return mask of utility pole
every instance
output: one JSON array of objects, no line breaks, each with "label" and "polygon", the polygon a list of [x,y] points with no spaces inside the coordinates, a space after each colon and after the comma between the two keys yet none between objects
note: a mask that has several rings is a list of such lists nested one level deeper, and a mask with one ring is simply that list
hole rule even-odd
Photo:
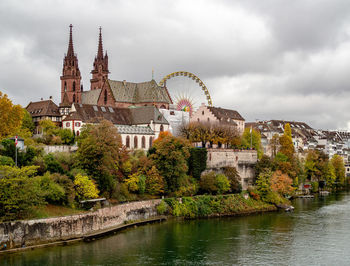
[{"label": "utility pole", "polygon": [[15,139],[15,162],[17,168],[17,147],[18,141],[18,137],[16,134]]}]

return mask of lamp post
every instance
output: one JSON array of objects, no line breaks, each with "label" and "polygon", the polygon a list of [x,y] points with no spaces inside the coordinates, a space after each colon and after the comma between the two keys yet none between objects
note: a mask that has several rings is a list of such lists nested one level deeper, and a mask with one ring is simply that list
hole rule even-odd
[{"label": "lamp post", "polygon": [[17,147],[18,141],[18,137],[16,134],[15,139],[15,164],[17,168]]}]

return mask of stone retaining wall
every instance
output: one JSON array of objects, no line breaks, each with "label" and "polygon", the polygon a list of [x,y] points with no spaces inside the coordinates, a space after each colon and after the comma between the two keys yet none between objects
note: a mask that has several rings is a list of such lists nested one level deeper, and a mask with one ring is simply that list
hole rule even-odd
[{"label": "stone retaining wall", "polygon": [[162,201],[158,199],[156,200],[142,201],[123,204],[97,210],[93,212],[76,215],[43,219],[30,220],[0,223],[0,248],[6,243],[7,249],[20,247],[24,245],[29,246],[57,241],[77,238],[101,230],[105,230],[124,223],[123,222],[147,219],[158,215],[155,207]]}]

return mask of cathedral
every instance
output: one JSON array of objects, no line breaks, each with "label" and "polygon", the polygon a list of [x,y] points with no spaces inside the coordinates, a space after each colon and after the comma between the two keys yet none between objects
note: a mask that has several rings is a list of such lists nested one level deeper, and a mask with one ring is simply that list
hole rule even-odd
[{"label": "cathedral", "polygon": [[61,99],[59,105],[55,104],[52,99],[35,102],[30,102],[26,108],[31,115],[36,126],[35,135],[41,135],[40,120],[49,119],[56,123],[58,126],[72,130],[77,135],[79,135],[84,124],[95,124],[104,119],[111,121],[117,128],[122,138],[123,144],[130,149],[149,149],[152,145],[153,140],[156,139],[161,131],[171,130],[168,120],[164,117],[163,113],[174,113],[174,111],[168,109],[173,105],[172,100],[166,87],[159,86],[155,80],[147,81],[138,83],[113,80],[109,79],[108,54],[103,52],[102,33],[100,28],[97,53],[94,60],[91,74],[90,85],[90,89],[85,91],[81,83],[81,73],[79,69],[78,59],[77,55],[74,51],[72,25],[70,25],[68,48],[67,53],[64,57],[62,75],[60,76],[61,84]]},{"label": "cathedral", "polygon": [[70,30],[67,54],[65,56],[63,62],[63,69],[61,78],[61,99],[60,108],[68,107],[73,103],[89,104],[92,105],[124,108],[132,106],[155,106],[161,109],[169,109],[169,105],[173,103],[166,87],[160,87],[154,80],[138,83],[123,81],[112,80],[107,76],[110,74],[108,64],[109,59],[107,53],[103,53],[102,33],[100,28],[97,54],[93,63],[93,67],[91,72],[92,76],[90,80],[90,90],[84,91],[81,82],[81,74],[79,68],[77,54],[74,53],[72,30],[72,25],[70,25]]}]

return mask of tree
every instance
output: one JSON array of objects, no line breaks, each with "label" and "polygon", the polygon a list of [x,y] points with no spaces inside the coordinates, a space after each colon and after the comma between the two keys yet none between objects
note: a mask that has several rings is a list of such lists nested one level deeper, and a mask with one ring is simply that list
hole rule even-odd
[{"label": "tree", "polygon": [[236,193],[237,193],[241,192],[242,188],[240,181],[240,176],[236,168],[234,167],[225,167],[224,170],[224,174],[228,179],[230,183],[231,192]]},{"label": "tree", "polygon": [[19,105],[13,105],[12,101],[10,100],[6,94],[3,94],[0,90],[0,125],[2,125],[0,128],[0,140],[6,137],[14,135],[17,130],[21,127],[24,114],[22,107]]},{"label": "tree", "polygon": [[206,169],[207,153],[207,149],[205,148],[192,148],[190,149],[189,168],[189,174],[193,176],[194,178],[199,179],[201,175],[202,172]]},{"label": "tree", "polygon": [[[263,154],[263,152],[261,142],[261,136],[259,132],[259,131],[249,128],[245,128],[242,138],[242,146],[245,148],[251,148],[255,149],[256,150],[258,154],[258,158],[261,158]],[[251,146],[252,143],[252,147]]]},{"label": "tree", "polygon": [[57,131],[59,137],[60,137],[63,144],[67,144],[67,145],[75,143],[74,142],[74,136],[73,132],[69,129],[59,129],[58,132]]},{"label": "tree", "polygon": [[154,166],[152,166],[151,169],[148,170],[146,174],[146,192],[152,195],[160,195],[164,193],[165,185],[164,179],[163,178],[159,173],[158,169]]},{"label": "tree", "polygon": [[34,131],[35,127],[34,123],[32,119],[32,117],[26,109],[23,109],[23,112],[24,116],[23,114],[22,125],[22,129],[28,129],[32,134]]},{"label": "tree", "polygon": [[279,142],[280,140],[280,148],[279,152],[280,152],[287,156],[290,162],[292,162],[294,157],[294,147],[292,139],[291,130],[290,124],[288,123],[285,124],[284,134],[280,137]]},{"label": "tree", "polygon": [[88,125],[84,127],[78,139],[77,159],[79,166],[87,172],[89,176],[93,177],[97,182],[99,189],[102,193],[105,192],[111,193],[115,186],[116,178],[121,175],[122,166],[127,154],[125,149],[123,149],[120,135],[119,135],[115,126],[109,121],[104,120],[96,125]]},{"label": "tree", "polygon": [[291,195],[291,194],[294,190],[293,186],[292,188],[293,181],[288,175],[283,173],[279,170],[278,170],[273,173],[273,174],[270,181],[272,191],[274,191],[280,194],[285,196],[287,195]]},{"label": "tree", "polygon": [[79,200],[84,200],[89,199],[98,198],[99,191],[96,186],[94,182],[87,176],[83,176],[85,175],[78,174],[74,179],[74,184],[76,192],[76,195]]},{"label": "tree", "polygon": [[154,163],[159,171],[159,172],[164,178],[166,182],[166,192],[174,192],[178,189],[180,185],[179,180],[187,174],[188,168],[187,162],[190,155],[189,151],[191,147],[189,142],[185,139],[172,136],[168,135],[169,136],[162,137],[155,140],[152,147],[149,151],[150,156],[149,157]]},{"label": "tree", "polygon": [[272,158],[274,158],[276,155],[279,149],[280,145],[279,136],[278,134],[274,134],[271,139],[269,144],[270,144]]},{"label": "tree", "polygon": [[333,165],[335,173],[336,179],[336,183],[337,187],[339,187],[344,186],[345,182],[345,170],[344,161],[342,157],[336,154],[336,155],[333,156],[331,160],[331,164]]}]

